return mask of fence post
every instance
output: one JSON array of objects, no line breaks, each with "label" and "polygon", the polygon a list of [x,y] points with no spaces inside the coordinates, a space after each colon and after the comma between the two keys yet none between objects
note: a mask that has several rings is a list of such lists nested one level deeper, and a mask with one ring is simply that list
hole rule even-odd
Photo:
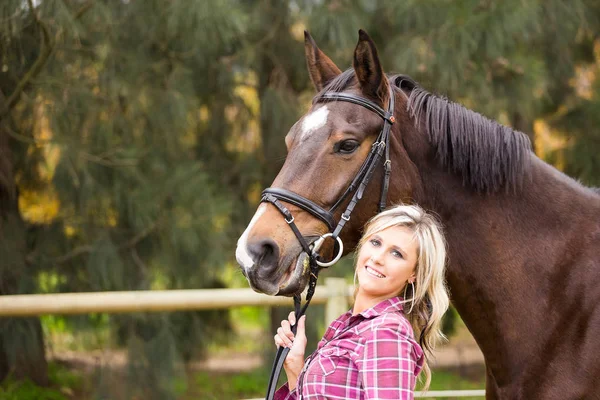
[{"label": "fence post", "polygon": [[325,313],[325,326],[329,326],[330,323],[341,315],[348,311],[348,303],[347,299],[348,291],[345,279],[329,277],[325,279],[325,285],[330,296],[326,304]]}]

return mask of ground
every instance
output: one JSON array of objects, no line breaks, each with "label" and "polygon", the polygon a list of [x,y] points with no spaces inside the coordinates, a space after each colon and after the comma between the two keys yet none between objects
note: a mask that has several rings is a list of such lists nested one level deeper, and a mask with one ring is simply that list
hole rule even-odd
[{"label": "ground", "polygon": [[[216,399],[240,399],[260,396],[264,389],[269,369],[262,364],[260,354],[244,352],[238,349],[223,349],[214,352],[204,361],[190,363],[186,369],[187,382],[183,383],[177,400]],[[97,390],[90,387],[100,372],[109,381],[108,398],[116,400],[146,398],[142,396],[129,397],[125,389],[127,378],[127,359],[125,350],[91,351],[79,352],[63,350],[50,354],[50,360],[59,365],[84,376],[86,388],[74,389],[62,386],[61,391],[69,400],[84,400],[91,399]],[[448,343],[437,350],[435,359],[431,363],[433,374],[432,390],[451,389],[483,389],[485,369],[482,355],[469,332],[462,324]]]}]

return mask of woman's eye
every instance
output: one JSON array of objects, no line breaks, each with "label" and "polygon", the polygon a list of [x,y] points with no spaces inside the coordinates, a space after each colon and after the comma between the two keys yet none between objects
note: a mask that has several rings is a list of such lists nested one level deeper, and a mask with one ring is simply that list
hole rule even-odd
[{"label": "woman's eye", "polygon": [[344,154],[350,154],[354,152],[359,146],[359,142],[355,140],[346,140],[339,143],[338,144],[337,148],[337,152]]},{"label": "woman's eye", "polygon": [[393,256],[397,258],[403,258],[402,254],[399,251],[393,250],[392,253]]},{"label": "woman's eye", "polygon": [[371,239],[370,242],[373,246],[378,246],[380,244],[378,240],[376,239]]}]

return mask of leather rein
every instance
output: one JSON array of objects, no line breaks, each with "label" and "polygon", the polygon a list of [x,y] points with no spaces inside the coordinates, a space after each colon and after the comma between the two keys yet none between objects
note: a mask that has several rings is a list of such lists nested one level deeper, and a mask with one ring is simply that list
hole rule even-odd
[{"label": "leather rein", "polygon": [[[394,93],[391,85],[389,85],[389,101],[387,111],[372,101],[362,97],[347,93],[327,92],[319,96],[318,102],[343,101],[359,105],[379,115],[384,121],[383,127],[372,147],[370,152],[356,175],[346,190],[328,211],[312,201],[296,193],[280,188],[268,188],[263,191],[261,202],[267,202],[272,204],[279,210],[297,238],[309,260],[310,273],[308,287],[304,306],[301,307],[301,298],[299,294],[294,296],[296,323],[292,326],[292,330],[295,335],[298,321],[305,312],[314,294],[320,270],[335,264],[341,257],[343,253],[343,243],[339,236],[359,200],[363,197],[364,192],[380,159],[385,156],[384,167],[384,172],[378,211],[383,211],[386,206],[391,170],[391,163],[389,153],[389,139],[391,127],[395,120],[394,115]],[[323,235],[310,245],[295,224],[293,215],[282,202],[291,204],[309,213],[323,222],[328,226],[330,232]],[[274,362],[272,369],[266,397],[267,400],[273,399],[278,379],[285,359],[290,349],[286,347],[279,347]],[[326,238],[331,237],[338,245],[337,254],[331,261],[325,262],[320,259],[318,252]],[[353,191],[354,193],[336,226],[334,215],[335,211],[348,197]]]}]

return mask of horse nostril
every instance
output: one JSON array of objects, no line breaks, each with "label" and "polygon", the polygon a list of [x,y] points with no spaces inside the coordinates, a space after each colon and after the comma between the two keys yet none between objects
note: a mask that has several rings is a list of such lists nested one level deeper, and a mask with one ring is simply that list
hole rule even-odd
[{"label": "horse nostril", "polygon": [[271,273],[277,268],[279,257],[279,248],[275,241],[269,238],[265,238],[249,244],[248,246],[248,250],[255,264],[260,266],[266,273]]}]

